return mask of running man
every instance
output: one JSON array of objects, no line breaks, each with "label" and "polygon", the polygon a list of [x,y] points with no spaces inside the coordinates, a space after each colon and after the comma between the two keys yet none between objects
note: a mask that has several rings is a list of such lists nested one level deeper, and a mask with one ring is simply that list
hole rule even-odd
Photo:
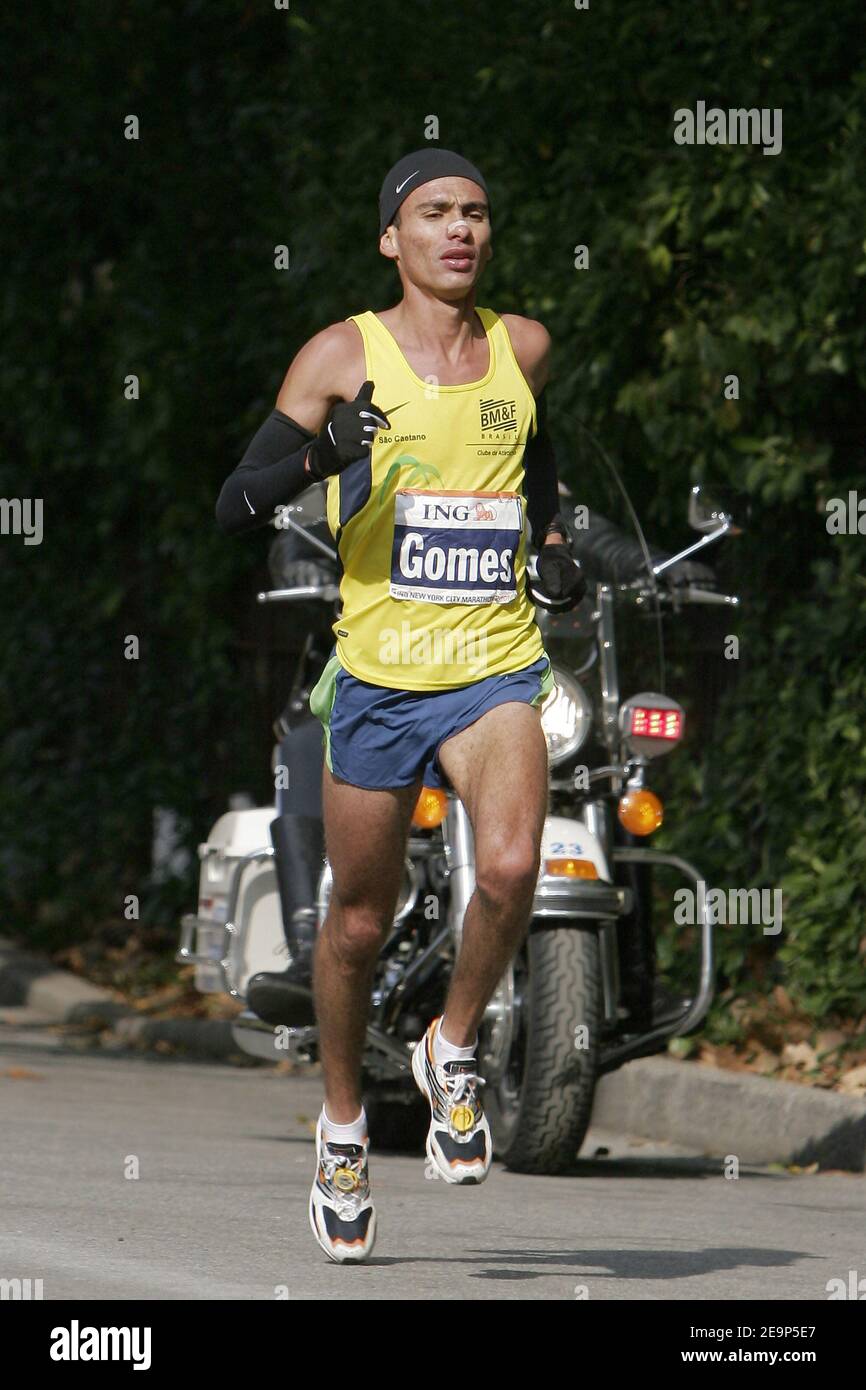
[{"label": "running man", "polygon": [[367,1259],[376,1238],[376,1220],[369,1184],[367,1123],[361,1100],[361,1062],[376,958],[393,923],[412,813],[422,786],[450,784],[465,805],[474,833],[477,885],[466,910],[461,946],[442,1015],[432,1021],[413,1053],[413,1074],[432,1111],[426,1153],[449,1183],[479,1183],[489,1170],[493,1150],[476,1068],[477,1030],[489,1000],[529,927],[548,797],[548,761],[539,708],[554,683],[525,581],[526,534],[539,551],[539,583],[559,607],[574,607],[585,588],[558,505],[556,466],[545,424],[543,393],[548,379],[550,336],[538,321],[476,307],[476,287],[492,254],[490,197],[479,169],[454,152],[430,147],[402,158],[387,174],[380,193],[379,251],[396,265],[404,296],[392,309],[358,313],[315,334],[290,364],[272,413],[221,490],[217,521],[231,535],[262,525],[315,479],[327,482],[327,515],[340,557],[342,613],[333,626],[337,645],[310,699],[325,734],[324,829],[333,885],[328,914],[316,946],[313,983],[325,1095],[316,1133],[317,1169],[308,1207],[313,1234],[328,1257],[340,1262]]}]

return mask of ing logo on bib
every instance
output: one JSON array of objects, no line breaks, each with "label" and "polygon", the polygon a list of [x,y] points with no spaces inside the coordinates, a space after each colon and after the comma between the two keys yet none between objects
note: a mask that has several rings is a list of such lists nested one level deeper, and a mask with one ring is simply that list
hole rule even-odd
[{"label": "ing logo on bib", "polygon": [[391,564],[390,594],[393,598],[442,603],[508,603],[516,598],[515,560],[524,526],[521,498],[510,492],[451,492],[404,488],[395,493],[395,514]]}]

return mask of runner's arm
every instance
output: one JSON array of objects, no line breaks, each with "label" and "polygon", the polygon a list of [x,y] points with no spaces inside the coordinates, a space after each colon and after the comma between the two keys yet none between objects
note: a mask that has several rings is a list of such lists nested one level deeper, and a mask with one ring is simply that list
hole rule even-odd
[{"label": "runner's arm", "polygon": [[546,386],[540,393],[536,402],[537,430],[525,447],[524,456],[525,480],[524,484],[532,545],[536,548],[549,543],[568,543],[568,536],[563,524],[557,525],[561,520],[559,508],[558,476],[554,449],[547,427]]},{"label": "runner's arm", "polygon": [[547,411],[546,388],[549,380],[552,342],[549,333],[541,322],[518,315],[502,315],[519,366],[536,401],[536,430],[525,446],[523,463],[525,472],[524,486],[532,545],[537,548],[544,544],[568,543],[568,534],[563,523],[557,530],[553,524],[559,518],[559,493],[555,454],[547,427]]},{"label": "runner's arm", "polygon": [[276,406],[252,439],[242,459],[224,483],[216,505],[216,520],[221,530],[228,535],[247,533],[272,521],[276,511],[314,483],[307,462],[307,452],[334,403],[342,398],[339,386],[346,364],[346,345],[355,342],[344,330],[352,325],[335,324],[316,335],[299,351],[289,368],[277,398]]}]

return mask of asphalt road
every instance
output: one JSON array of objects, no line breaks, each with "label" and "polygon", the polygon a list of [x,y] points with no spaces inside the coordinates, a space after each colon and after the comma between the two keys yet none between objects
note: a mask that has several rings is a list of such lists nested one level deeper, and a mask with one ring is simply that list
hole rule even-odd
[{"label": "asphalt road", "polygon": [[357,1267],[334,1266],[318,1248],[307,1225],[307,1201],[314,1168],[313,1127],[321,1098],[319,1080],[220,1065],[71,1052],[0,1038],[0,1278],[42,1278],[44,1299],[275,1299],[361,1298],[366,1299],[827,1300],[826,1281],[866,1273],[866,1176],[838,1173],[799,1175],[742,1167],[736,1180],[724,1178],[722,1162],[660,1144],[591,1131],[575,1176],[556,1178],[520,1176],[495,1163],[485,1185],[464,1189],[425,1179],[425,1156],[371,1155],[371,1177],[380,1228],[371,1262]]}]

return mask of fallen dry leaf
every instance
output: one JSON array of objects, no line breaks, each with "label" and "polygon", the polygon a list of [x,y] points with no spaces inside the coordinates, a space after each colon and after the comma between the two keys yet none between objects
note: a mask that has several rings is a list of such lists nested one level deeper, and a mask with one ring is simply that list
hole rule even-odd
[{"label": "fallen dry leaf", "polygon": [[787,1043],[782,1049],[782,1061],[795,1066],[800,1066],[810,1069],[817,1066],[817,1055],[813,1047],[805,1042]]},{"label": "fallen dry leaf", "polygon": [[191,1003],[198,1004],[201,997],[194,995],[190,998],[188,987],[183,983],[169,985],[133,999],[133,1005],[139,1012],[156,1014],[160,1010],[164,1010],[167,1016],[183,1016],[184,1011],[183,1006]]},{"label": "fallen dry leaf", "polygon": [[0,1075],[9,1079],[31,1079],[42,1080],[46,1079],[45,1075],[35,1072],[23,1067],[17,1067],[13,1066],[4,1069],[0,1071]]},{"label": "fallen dry leaf", "polygon": [[815,1043],[816,1051],[820,1054],[835,1051],[847,1041],[847,1035],[838,1029],[821,1030],[817,1035]]},{"label": "fallen dry leaf", "polygon": [[754,1069],[763,1075],[770,1075],[779,1069],[781,1065],[780,1058],[776,1055],[767,1051],[763,1051],[757,1055],[753,1063]]},{"label": "fallen dry leaf", "polygon": [[847,1094],[861,1094],[866,1093],[866,1065],[854,1068],[844,1073],[840,1079],[838,1089]]}]

